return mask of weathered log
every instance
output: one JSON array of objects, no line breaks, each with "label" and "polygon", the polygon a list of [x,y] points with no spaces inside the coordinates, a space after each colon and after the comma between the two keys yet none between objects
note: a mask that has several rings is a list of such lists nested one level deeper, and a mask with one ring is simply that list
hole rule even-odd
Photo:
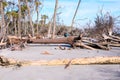
[{"label": "weathered log", "polygon": [[62,65],[66,65],[65,68],[69,66],[70,65],[83,65],[98,64],[120,64],[120,57],[94,57],[88,58],[90,57],[86,58],[88,57],[84,58],[80,58],[70,59],[62,59],[48,60],[43,60],[29,61],[24,61],[23,59],[23,61],[12,59],[7,58],[2,56],[0,56],[0,65],[3,66],[11,66],[9,65],[14,66],[21,65],[22,66],[37,65],[43,66],[41,65],[51,66]]},{"label": "weathered log", "polygon": [[28,38],[22,37],[22,38],[14,36],[8,36],[8,42],[7,43],[11,45],[14,44],[18,44],[22,42],[27,42]]},{"label": "weathered log", "polygon": [[0,47],[1,49],[6,47],[6,43],[0,43]]},{"label": "weathered log", "polygon": [[120,43],[120,38],[116,36],[110,35],[112,36],[106,36],[108,35],[104,34],[102,35],[104,39],[108,41],[109,40],[110,41],[114,41]]},{"label": "weathered log", "polygon": [[76,42],[75,44],[74,42],[74,48],[76,46],[81,47],[92,50],[95,50],[95,48],[93,48],[84,44],[85,43],[80,42]]},{"label": "weathered log", "polygon": [[120,44],[111,44],[113,43],[109,44],[110,46],[115,47],[120,47]]},{"label": "weathered log", "polygon": [[112,35],[108,35],[111,37],[115,39],[116,39],[120,40],[120,37]]},{"label": "weathered log", "polygon": [[84,42],[89,44],[85,44],[92,47],[96,47],[104,50],[109,50],[109,47],[107,45],[109,44],[103,45],[98,43],[94,43],[87,40],[81,40]]},{"label": "weathered log", "polygon": [[40,44],[69,44],[73,45],[73,44],[76,40],[80,40],[80,37],[78,36],[79,37],[71,36],[69,37],[65,38],[67,37],[62,38],[48,39],[31,39],[27,42],[30,43],[32,43],[37,44],[35,43]]}]

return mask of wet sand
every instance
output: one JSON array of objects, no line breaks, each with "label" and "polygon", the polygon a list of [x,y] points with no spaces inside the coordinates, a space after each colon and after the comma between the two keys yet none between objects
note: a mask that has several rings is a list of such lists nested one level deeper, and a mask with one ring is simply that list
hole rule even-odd
[{"label": "wet sand", "polygon": [[[36,80],[120,80],[120,65],[118,64],[116,65],[72,65],[66,69],[63,68],[66,66],[32,66],[16,67],[12,67],[6,68],[4,67],[0,67],[0,80]],[[21,51],[10,51],[10,49],[6,49],[0,50],[0,55],[2,55],[6,57],[11,58],[22,60],[38,60],[45,59],[50,60],[54,59],[73,58],[90,57],[101,56],[120,56],[120,48],[115,47],[108,51],[102,50],[91,50],[76,48],[78,49],[64,50],[60,50],[58,46],[59,45],[30,45],[25,49],[24,49]],[[69,45],[64,45],[63,43],[62,47],[67,47],[65,48],[69,49]],[[42,53],[46,52],[46,51],[50,53],[50,55],[42,54]]]}]

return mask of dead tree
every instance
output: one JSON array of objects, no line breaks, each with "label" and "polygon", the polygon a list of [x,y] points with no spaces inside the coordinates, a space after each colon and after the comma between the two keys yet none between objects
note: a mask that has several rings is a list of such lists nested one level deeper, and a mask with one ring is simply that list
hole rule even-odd
[{"label": "dead tree", "polygon": [[56,22],[56,16],[58,5],[58,0],[56,0],[54,12],[53,21],[53,31],[52,38],[54,39],[55,38],[55,34]]},{"label": "dead tree", "polygon": [[71,32],[73,27],[75,17],[79,8],[79,6],[81,2],[81,0],[79,0],[77,7],[72,20],[71,27]]}]

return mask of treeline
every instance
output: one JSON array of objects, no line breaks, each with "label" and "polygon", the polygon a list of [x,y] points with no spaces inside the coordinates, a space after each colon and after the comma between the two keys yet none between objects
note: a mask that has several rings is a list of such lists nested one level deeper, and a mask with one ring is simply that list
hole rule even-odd
[{"label": "treeline", "polygon": [[[41,19],[39,21],[39,12],[41,11],[39,11],[42,5],[41,1],[39,0],[17,0],[15,3],[15,0],[13,1],[9,1],[1,0],[0,3],[1,13],[0,11],[1,15],[0,13],[1,19],[0,18],[1,22],[1,26],[0,24],[1,32],[4,33],[11,34],[17,36],[25,35],[29,33],[33,35],[33,36],[37,33],[39,33],[40,27],[42,27],[46,25],[46,19],[49,17],[46,15],[42,15]],[[33,23],[32,17],[35,12],[37,13],[37,19],[35,23]]]},{"label": "treeline", "polygon": [[[48,16],[40,13],[40,9],[41,11],[42,7],[44,7],[42,3],[42,0],[16,0],[10,1],[4,0],[0,0],[0,38],[2,38],[8,35],[22,36],[30,34],[33,36],[40,34],[44,36],[48,36],[53,33],[53,29],[54,29],[53,25],[55,24],[52,18],[47,24],[46,21],[48,18]],[[99,38],[104,34],[108,35],[107,34],[111,35],[112,34],[119,35],[120,33],[119,23],[116,22],[119,21],[119,17],[115,18],[111,15],[109,13],[103,14],[102,12],[98,15],[97,15],[94,22],[95,22],[95,24],[91,26],[90,24],[86,24],[86,28],[83,30],[76,28],[72,28],[72,30],[70,30],[71,26],[66,26],[63,24],[56,24],[55,33],[57,35],[62,35],[66,32],[67,32],[71,35],[78,35],[82,33],[84,33],[84,36],[95,37],[97,38],[98,36]],[[35,22],[33,22],[32,17],[35,14],[33,13],[37,13],[37,18]],[[55,15],[55,12],[53,15],[53,19]],[[54,12],[57,11],[54,8]],[[39,14],[41,14],[41,18],[40,18]],[[57,0],[56,0],[56,2],[59,1]],[[55,4],[57,5],[57,3]],[[80,15],[79,13],[78,15]]]}]

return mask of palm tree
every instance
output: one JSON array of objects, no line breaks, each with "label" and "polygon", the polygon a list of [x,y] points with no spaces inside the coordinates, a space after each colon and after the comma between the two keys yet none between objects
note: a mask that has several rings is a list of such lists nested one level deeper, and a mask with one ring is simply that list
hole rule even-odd
[{"label": "palm tree", "polygon": [[26,35],[28,30],[26,18],[27,16],[27,7],[24,3],[26,2],[23,2],[22,6],[21,4],[21,13],[23,22],[22,20],[22,27],[23,25],[22,29],[24,33],[22,34]]},{"label": "palm tree", "polygon": [[38,25],[39,13],[38,9],[41,4],[42,3],[38,0],[35,0],[35,5],[36,5],[35,9],[37,13],[37,35],[39,32]]},{"label": "palm tree", "polygon": [[18,5],[19,9],[18,14],[18,36],[21,37],[21,4],[20,6],[21,1],[19,0],[18,0]]},{"label": "palm tree", "polygon": [[71,30],[69,31],[72,31],[73,26],[75,17],[77,13],[79,6],[81,2],[81,0],[79,0],[78,3],[77,7],[72,20],[71,26]]},{"label": "palm tree", "polygon": [[44,26],[46,23],[46,19],[47,21],[48,17],[47,15],[41,15],[41,18]]},{"label": "palm tree", "polygon": [[[2,0],[0,2],[0,8],[2,20],[1,21],[1,34],[0,38],[2,38],[2,40],[5,38],[6,32],[6,28],[4,15],[4,7],[8,5],[7,4],[6,2],[2,2],[4,1]],[[3,41],[1,41],[1,42],[2,42]]]},{"label": "palm tree", "polygon": [[48,38],[52,37],[51,36],[51,29],[53,18],[54,17],[52,17],[48,24]]},{"label": "palm tree", "polygon": [[31,13],[30,12],[30,8],[28,4],[28,0],[25,0],[26,5],[27,7],[29,20],[30,20],[30,24],[32,31],[32,36],[34,36],[34,29],[32,21]]},{"label": "palm tree", "polygon": [[55,33],[56,23],[56,16],[58,5],[58,0],[56,0],[54,11],[53,22],[53,30],[52,39],[56,38],[55,37]]},{"label": "palm tree", "polygon": [[15,36],[17,36],[17,34],[18,30],[17,32],[16,22],[18,18],[18,12],[14,11],[12,11],[11,14],[13,18],[15,31],[14,34],[15,32]]}]

